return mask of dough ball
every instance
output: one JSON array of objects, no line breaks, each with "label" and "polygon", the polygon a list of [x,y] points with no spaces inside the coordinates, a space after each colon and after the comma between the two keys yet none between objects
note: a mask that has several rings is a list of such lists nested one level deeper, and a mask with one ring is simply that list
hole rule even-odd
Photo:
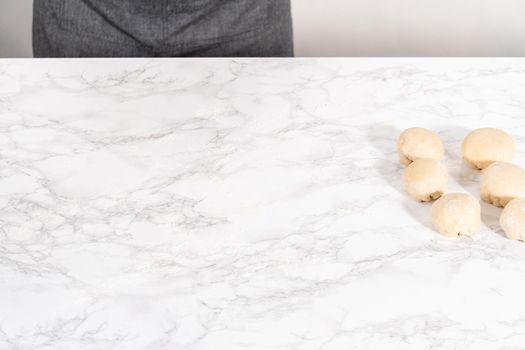
[{"label": "dough ball", "polygon": [[510,239],[516,240],[525,241],[525,199],[521,198],[517,198],[510,201],[506,206],[502,212],[500,219],[500,224],[506,235]]},{"label": "dough ball", "polygon": [[495,162],[483,171],[480,187],[481,199],[498,207],[503,207],[511,200],[518,197],[525,197],[525,171],[518,166],[510,163],[502,162]]},{"label": "dough ball", "polygon": [[484,169],[494,162],[499,161],[510,162],[513,160],[515,152],[515,145],[513,139],[505,132],[501,130],[493,128],[482,128],[473,131],[465,138],[461,146],[463,158],[472,167],[480,169]]},{"label": "dough ball", "polygon": [[415,199],[424,202],[439,198],[446,190],[447,187],[448,177],[447,169],[438,161],[430,159],[415,159],[405,170],[403,178],[403,187],[408,194]]},{"label": "dough ball", "polygon": [[432,205],[431,211],[432,225],[442,234],[448,236],[471,235],[479,229],[481,220],[480,205],[476,200],[469,195],[461,193],[451,193],[443,196]]},{"label": "dough ball", "polygon": [[407,165],[417,159],[428,159],[441,160],[444,155],[444,149],[443,144],[438,135],[429,130],[422,128],[409,128],[402,132],[398,140],[398,153],[401,164]]}]

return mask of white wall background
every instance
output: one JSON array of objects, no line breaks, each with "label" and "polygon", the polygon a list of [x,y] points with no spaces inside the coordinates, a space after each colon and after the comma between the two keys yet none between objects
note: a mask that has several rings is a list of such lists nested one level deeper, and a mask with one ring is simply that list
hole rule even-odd
[{"label": "white wall background", "polygon": [[0,0],[0,58],[7,57],[31,57],[32,53],[31,44],[31,29],[32,7],[32,0]]},{"label": "white wall background", "polygon": [[525,56],[525,0],[293,0],[296,36],[296,50],[298,55],[319,55],[338,56],[342,55],[379,56]]},{"label": "white wall background", "polygon": [[[295,24],[296,48],[296,56],[525,56],[525,0],[292,0]],[[0,0],[0,57],[31,57],[31,0]]]}]

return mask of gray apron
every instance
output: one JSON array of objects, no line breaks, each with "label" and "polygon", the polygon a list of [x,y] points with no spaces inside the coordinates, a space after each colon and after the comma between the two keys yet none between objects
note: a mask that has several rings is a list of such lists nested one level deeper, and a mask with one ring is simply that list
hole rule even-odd
[{"label": "gray apron", "polygon": [[292,24],[290,6],[290,0],[34,0],[33,15],[33,52],[35,57],[141,57],[182,56],[206,56],[210,57],[229,56],[240,57],[293,56]]}]

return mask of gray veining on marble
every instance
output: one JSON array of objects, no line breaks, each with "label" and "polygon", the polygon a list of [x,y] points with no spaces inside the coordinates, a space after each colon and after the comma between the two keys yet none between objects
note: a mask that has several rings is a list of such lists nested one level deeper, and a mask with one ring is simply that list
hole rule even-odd
[{"label": "gray veining on marble", "polygon": [[398,163],[395,142],[401,129],[419,125],[436,131],[444,139],[451,191],[465,191],[479,198],[479,173],[466,167],[460,159],[459,144],[470,129],[489,125],[510,131],[518,143],[517,163],[525,166],[525,59],[239,59],[123,60],[0,60],[0,349],[324,349],[507,349],[525,349],[525,244],[505,239],[497,222],[500,210],[482,203],[483,227],[473,238],[450,239],[440,236],[430,227],[429,205],[410,200],[400,189],[402,166]]}]

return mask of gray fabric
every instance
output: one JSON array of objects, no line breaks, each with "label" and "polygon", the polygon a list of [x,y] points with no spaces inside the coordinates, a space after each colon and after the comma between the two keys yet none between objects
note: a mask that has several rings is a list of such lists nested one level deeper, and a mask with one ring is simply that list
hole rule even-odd
[{"label": "gray fabric", "polygon": [[35,57],[134,57],[179,56],[206,56],[210,57],[227,56],[261,57],[266,56],[293,56],[292,24],[290,6],[290,0],[34,0],[33,15],[33,49]]}]

